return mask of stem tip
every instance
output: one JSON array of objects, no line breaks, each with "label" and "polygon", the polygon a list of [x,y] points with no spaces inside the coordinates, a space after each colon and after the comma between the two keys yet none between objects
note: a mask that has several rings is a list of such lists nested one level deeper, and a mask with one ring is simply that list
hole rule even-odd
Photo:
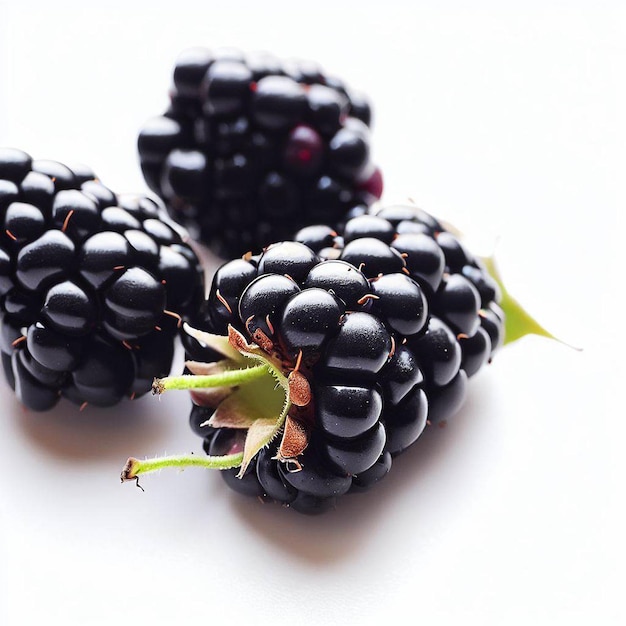
[{"label": "stem tip", "polygon": [[157,378],[155,378],[152,384],[152,391],[153,395],[160,395],[165,391],[165,387],[161,379]]},{"label": "stem tip", "polygon": [[139,466],[139,460],[131,456],[127,461],[121,473],[120,477],[122,483],[129,481],[136,480],[138,472]]}]

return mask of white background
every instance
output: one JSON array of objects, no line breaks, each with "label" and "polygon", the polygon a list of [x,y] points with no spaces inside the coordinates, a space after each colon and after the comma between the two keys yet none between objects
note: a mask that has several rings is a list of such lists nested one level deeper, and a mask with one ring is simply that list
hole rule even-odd
[{"label": "white background", "polygon": [[16,2],[0,5],[0,144],[23,148],[36,157],[91,164],[104,182],[119,192],[144,190],[135,153],[135,135],[143,120],[162,111],[176,54],[190,45],[229,45],[317,59],[328,70],[369,93],[375,105],[374,151],[386,174],[386,199],[412,197],[423,207],[492,242],[496,236],[501,268],[512,290],[544,324],[583,352],[537,338],[526,338],[504,349],[489,368],[473,378],[468,403],[447,428],[428,432],[374,492],[343,499],[335,512],[314,519],[248,500],[226,489],[218,475],[192,470],[144,478],[145,493],[118,481],[126,457],[202,450],[187,426],[188,398],[183,394],[122,404],[118,409],[80,412],[67,403],[48,414],[29,414],[20,408],[3,381],[0,427],[0,624],[115,624],[134,619],[156,623],[329,624],[392,624],[404,619],[419,624],[624,624],[626,617],[623,594],[626,555],[624,501],[625,455],[623,278],[626,147],[626,13],[619,2],[456,2],[184,2],[162,2]]}]

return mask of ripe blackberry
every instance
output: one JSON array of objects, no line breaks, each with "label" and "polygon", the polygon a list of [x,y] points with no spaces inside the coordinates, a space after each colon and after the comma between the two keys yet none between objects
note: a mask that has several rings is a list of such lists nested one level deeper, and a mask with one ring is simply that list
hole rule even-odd
[{"label": "ripe blackberry", "polygon": [[86,167],[69,168],[57,162],[32,159],[27,153],[13,149],[0,149],[0,217],[3,225],[0,240],[0,349],[6,377],[23,404],[37,412],[52,408],[62,396],[77,404],[114,405],[124,396],[137,397],[150,389],[154,376],[166,375],[170,371],[178,322],[175,316],[195,309],[202,298],[202,275],[198,259],[186,241],[186,233],[166,216],[164,209],[147,197],[114,194]]},{"label": "ripe blackberry", "polygon": [[413,445],[427,426],[446,420],[462,406],[469,379],[487,363],[504,340],[504,316],[500,301],[515,315],[520,309],[481,260],[468,253],[459,238],[432,216],[412,206],[392,206],[354,217],[338,232],[324,226],[308,226],[297,233],[294,240],[272,244],[261,253],[229,261],[216,271],[209,295],[186,330],[187,366],[192,375],[155,380],[155,394],[168,389],[191,389],[194,406],[190,420],[193,430],[202,437],[209,457],[174,457],[143,461],[130,458],[122,474],[123,482],[160,467],[197,465],[222,469],[226,482],[236,491],[279,502],[303,513],[319,513],[333,507],[337,496],[369,489],[389,472],[395,457]]},{"label": "ripe blackberry", "polygon": [[171,217],[186,224],[195,237],[227,259],[292,236],[299,228],[320,222],[337,223],[358,206],[363,210],[382,194],[382,177],[370,158],[370,136],[371,110],[367,100],[310,62],[285,62],[267,54],[245,54],[231,49],[211,51],[195,47],[181,54],[174,67],[170,106],[164,114],[147,122],[138,137],[138,149],[142,170],[148,186],[164,200]]}]

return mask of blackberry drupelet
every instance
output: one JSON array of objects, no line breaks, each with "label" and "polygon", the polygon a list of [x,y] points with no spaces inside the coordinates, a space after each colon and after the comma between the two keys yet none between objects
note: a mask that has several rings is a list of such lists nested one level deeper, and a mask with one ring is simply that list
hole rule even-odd
[{"label": "blackberry drupelet", "polygon": [[193,236],[227,259],[292,236],[299,228],[320,222],[337,224],[355,208],[362,211],[382,194],[382,177],[370,157],[371,108],[363,96],[350,90],[339,80],[327,75],[314,63],[282,61],[268,54],[244,54],[233,49],[212,51],[195,47],[181,54],[174,68],[170,106],[164,114],[147,122],[138,136],[138,150],[142,169],[147,185],[164,200],[171,216],[188,227]]},{"label": "blackberry drupelet", "polygon": [[[190,464],[220,467],[229,485],[238,491],[283,503],[301,512],[316,513],[332,508],[338,495],[366,490],[387,475],[395,457],[414,444],[428,425],[447,419],[460,407],[465,396],[468,378],[476,374],[502,342],[504,326],[498,284],[452,233],[430,215],[414,207],[397,206],[353,218],[338,233],[322,226],[310,226],[296,234],[295,240],[271,244],[260,256],[247,255],[224,264],[215,274],[208,299],[193,322],[197,330],[187,326],[188,367],[196,376],[176,377],[156,382],[155,393],[170,388],[193,388],[192,426],[211,455],[222,454],[208,459],[191,458]],[[121,479],[136,479],[140,473],[168,465],[168,459],[142,462],[130,458]]]},{"label": "blackberry drupelet", "polygon": [[197,308],[203,296],[203,275],[196,254],[186,242],[186,232],[170,220],[162,207],[147,197],[114,194],[84,165],[72,169],[53,161],[35,160],[18,149],[0,149],[0,218],[3,224],[0,240],[0,348],[6,377],[22,403],[32,410],[42,411],[52,408],[62,396],[79,405],[112,406],[126,396],[133,398],[148,392],[154,377],[170,373],[179,317]]}]

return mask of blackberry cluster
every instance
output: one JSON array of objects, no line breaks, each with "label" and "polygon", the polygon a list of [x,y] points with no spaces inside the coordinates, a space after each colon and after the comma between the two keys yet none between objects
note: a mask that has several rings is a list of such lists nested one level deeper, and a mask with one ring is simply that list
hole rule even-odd
[{"label": "blackberry cluster", "polygon": [[150,390],[153,377],[170,373],[178,321],[173,314],[183,314],[197,306],[203,297],[203,275],[196,255],[185,241],[185,232],[169,220],[163,208],[145,196],[118,196],[98,180],[92,171],[84,166],[72,168],[51,160],[33,160],[27,153],[14,149],[0,149],[0,218],[3,227],[0,236],[0,347],[5,376],[23,404],[37,412],[52,408],[62,396],[80,405],[111,406],[125,396],[136,397]]},{"label": "blackberry cluster", "polygon": [[[308,445],[295,466],[277,460],[277,442],[257,454],[241,480],[234,471],[221,472],[230,486],[241,492],[277,501],[304,513],[317,513],[333,506],[337,495],[369,489],[389,472],[393,458],[411,446],[427,426],[452,416],[464,400],[468,378],[477,373],[503,341],[503,317],[497,284],[455,235],[445,229],[434,217],[414,207],[394,206],[348,220],[340,236],[328,226],[310,226],[297,233],[295,240],[269,245],[262,254],[229,261],[216,272],[209,295],[195,326],[222,335],[230,324],[266,350],[278,354],[287,372],[298,367],[311,384],[312,398],[308,409],[297,416],[310,434]],[[207,406],[193,406],[190,418],[191,428],[204,439],[205,452],[214,456],[232,450],[238,433],[232,429],[215,429],[205,424],[213,410]],[[187,355],[194,360],[214,360],[195,339],[186,338]]]},{"label": "blackberry cluster", "polygon": [[146,123],[138,138],[138,148],[142,170],[148,186],[164,200],[172,217],[187,226],[193,235],[226,259],[292,236],[300,227],[315,223],[338,223],[351,211],[360,212],[382,193],[382,177],[370,158],[370,105],[362,95],[348,90],[340,80],[327,75],[315,64],[308,62],[284,62],[268,54],[246,54],[232,49],[212,51],[194,47],[180,56],[174,68],[171,104],[164,114]]}]

